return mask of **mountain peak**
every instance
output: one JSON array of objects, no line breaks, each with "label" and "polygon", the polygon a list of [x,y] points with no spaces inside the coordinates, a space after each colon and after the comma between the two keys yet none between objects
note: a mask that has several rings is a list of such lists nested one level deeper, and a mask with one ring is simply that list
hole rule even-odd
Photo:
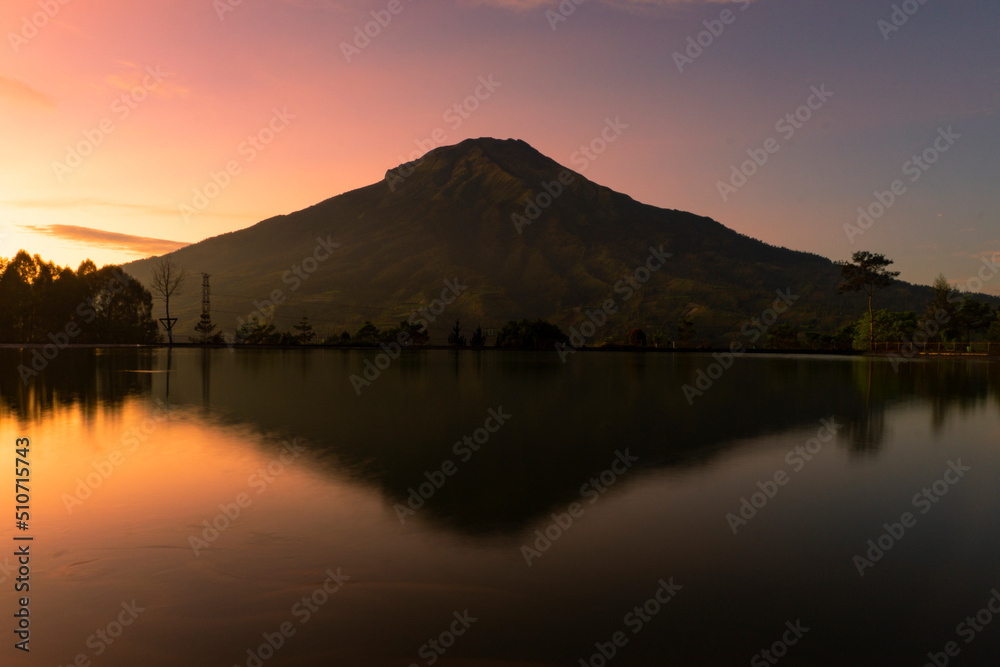
[{"label": "mountain peak", "polygon": [[385,180],[393,192],[400,190],[409,194],[417,194],[427,186],[438,190],[474,180],[499,184],[504,182],[521,190],[531,189],[540,186],[542,182],[557,179],[565,167],[544,155],[522,139],[501,139],[483,137],[466,139],[457,144],[435,148],[416,160],[402,164],[386,172]]},{"label": "mountain peak", "polygon": [[[288,303],[277,316],[281,327],[290,327],[305,312],[328,331],[356,330],[367,318],[381,325],[394,325],[437,300],[447,279],[468,287],[429,327],[432,337],[443,339],[456,319],[467,325],[499,326],[509,319],[542,317],[567,329],[586,319],[586,311],[612,300],[617,311],[600,334],[602,338],[638,326],[672,327],[681,317],[694,312],[699,335],[709,338],[731,332],[732,326],[773,302],[775,287],[793,285],[806,305],[811,295],[823,308],[798,305],[787,321],[810,320],[810,326],[831,330],[843,323],[843,314],[825,304],[835,303],[839,269],[827,259],[769,246],[741,235],[708,218],[643,204],[587,179],[546,156],[522,140],[483,137],[435,148],[420,158],[387,171],[385,180],[332,198],[301,211],[181,249],[175,257],[187,270],[213,274],[213,307],[228,314],[253,312],[264,295],[276,294]],[[313,274],[297,274],[320,240],[340,245]],[[190,327],[199,320],[200,298],[194,290],[178,298],[178,310]],[[669,261],[638,283],[633,279],[653,251],[671,254]],[[886,292],[884,304],[914,303],[913,294],[897,288]],[[151,261],[133,268],[141,279],[150,276]],[[232,322],[219,321],[222,330],[232,329]]]}]

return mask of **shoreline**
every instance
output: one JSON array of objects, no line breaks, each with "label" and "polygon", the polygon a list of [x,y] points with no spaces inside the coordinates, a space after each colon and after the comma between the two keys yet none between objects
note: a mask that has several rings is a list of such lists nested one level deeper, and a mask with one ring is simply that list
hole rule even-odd
[{"label": "shoreline", "polygon": [[[282,345],[275,344],[245,345],[179,343],[172,346],[164,344],[93,344],[60,345],[60,349],[128,349],[185,350],[198,349],[269,350],[311,351],[315,350],[384,351],[379,345]],[[775,355],[859,357],[882,357],[893,358],[902,355],[895,351],[878,351],[759,348],[742,350],[739,356],[752,355]],[[576,348],[576,352],[599,353],[678,354],[682,355],[732,353],[728,348],[672,348],[608,346]],[[496,352],[555,352],[555,348],[507,347],[458,347],[446,345],[421,345],[400,348],[402,352],[411,353],[419,351],[449,351],[465,353]],[[945,357],[950,358],[962,357],[992,359],[1000,359],[1000,350],[988,354],[984,352],[918,352],[908,357],[935,358]],[[44,349],[53,343],[0,343],[0,349]]]}]

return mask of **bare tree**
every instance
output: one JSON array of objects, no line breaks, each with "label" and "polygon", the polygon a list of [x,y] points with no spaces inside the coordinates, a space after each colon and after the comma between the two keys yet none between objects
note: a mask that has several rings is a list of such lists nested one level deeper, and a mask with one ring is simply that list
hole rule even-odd
[{"label": "bare tree", "polygon": [[170,318],[169,307],[170,297],[175,293],[179,294],[186,275],[185,271],[175,263],[169,255],[160,258],[153,270],[152,285],[153,291],[160,297],[164,299],[166,312],[165,325],[168,335],[168,344],[173,345],[172,330],[173,323]]}]

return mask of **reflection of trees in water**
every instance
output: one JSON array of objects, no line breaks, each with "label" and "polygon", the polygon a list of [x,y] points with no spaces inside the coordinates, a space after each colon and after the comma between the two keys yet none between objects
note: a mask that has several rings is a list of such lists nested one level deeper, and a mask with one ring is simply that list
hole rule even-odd
[{"label": "reflection of trees in water", "polygon": [[35,351],[42,348],[2,348],[0,352],[0,400],[21,419],[42,418],[56,407],[68,408],[79,404],[87,417],[94,416],[100,406],[118,410],[126,397],[149,392],[153,382],[150,374],[133,371],[152,370],[153,350],[137,348],[102,349],[74,348],[64,349],[35,376],[24,382],[18,370],[21,365],[30,369]]},{"label": "reflection of trees in water", "polygon": [[[214,422],[297,436],[312,447],[310,463],[341,478],[346,475],[379,489],[391,504],[405,503],[410,489],[425,481],[425,472],[439,470],[444,459],[453,459],[461,469],[420,509],[420,516],[469,534],[515,530],[579,498],[580,485],[609,466],[619,448],[639,457],[637,468],[660,469],[706,465],[739,441],[784,433],[792,429],[817,429],[821,418],[835,417],[845,427],[837,437],[854,451],[874,457],[886,439],[886,413],[893,405],[929,403],[935,431],[952,415],[1000,397],[1000,365],[963,360],[914,361],[895,369],[884,359],[816,359],[805,357],[740,358],[690,405],[681,390],[714,360],[710,355],[579,353],[562,365],[556,353],[465,353],[421,351],[402,355],[358,396],[348,378],[380,353],[376,350],[216,350],[174,350],[169,403],[198,405]],[[82,403],[92,415],[99,404],[118,406],[127,395],[147,392],[165,399],[165,377],[123,370],[166,369],[164,351],[117,349],[104,351],[67,350],[27,388],[15,371],[31,351],[0,350],[0,396],[21,417],[42,415],[55,404]],[[451,447],[483,424],[487,409],[501,406],[514,417],[467,462],[459,461]]]},{"label": "reflection of trees in water", "polygon": [[957,413],[963,415],[989,404],[991,396],[1000,407],[1000,366],[994,362],[966,359],[936,359],[918,358],[895,365],[884,358],[857,358],[852,365],[853,390],[864,397],[864,409],[848,414],[848,437],[852,449],[859,452],[877,452],[885,438],[885,413],[891,405],[904,403],[929,404],[930,428],[933,434],[941,433],[948,420]]}]

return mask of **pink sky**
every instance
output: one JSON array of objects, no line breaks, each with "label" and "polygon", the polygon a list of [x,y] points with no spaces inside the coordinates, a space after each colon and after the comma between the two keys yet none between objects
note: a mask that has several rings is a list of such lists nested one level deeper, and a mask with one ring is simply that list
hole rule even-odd
[{"label": "pink sky", "polygon": [[[887,40],[878,22],[891,16],[891,3],[770,1],[740,2],[589,0],[555,23],[559,3],[540,0],[353,2],[314,0],[169,0],[128,3],[110,0],[7,0],[0,11],[0,117],[8,130],[0,156],[0,255],[10,256],[21,247],[62,264],[123,262],[196,241],[300,209],[375,180],[415,151],[478,136],[521,138],[568,167],[580,168],[578,149],[598,136],[609,118],[628,127],[585,170],[585,176],[648,203],[696,212],[767,242],[841,259],[862,248],[894,257],[905,281],[930,283],[940,270],[955,282],[975,275],[982,259],[1000,251],[996,108],[1000,87],[995,28],[1000,10],[969,1],[924,6]],[[907,189],[880,219],[852,244],[844,228],[898,178]],[[777,140],[778,151],[724,202],[718,185],[769,138]],[[903,173],[908,160],[932,146],[942,128],[960,136],[916,182]],[[790,137],[776,125],[822,85],[832,93]],[[342,48],[374,17],[392,19],[348,60]],[[681,72],[675,57],[705,30],[724,26]],[[213,195],[212,173],[225,185],[193,216],[196,189]],[[482,98],[459,115],[454,110],[478,90]],[[1000,294],[1000,278],[982,290]],[[76,163],[71,147],[90,153]]]}]

